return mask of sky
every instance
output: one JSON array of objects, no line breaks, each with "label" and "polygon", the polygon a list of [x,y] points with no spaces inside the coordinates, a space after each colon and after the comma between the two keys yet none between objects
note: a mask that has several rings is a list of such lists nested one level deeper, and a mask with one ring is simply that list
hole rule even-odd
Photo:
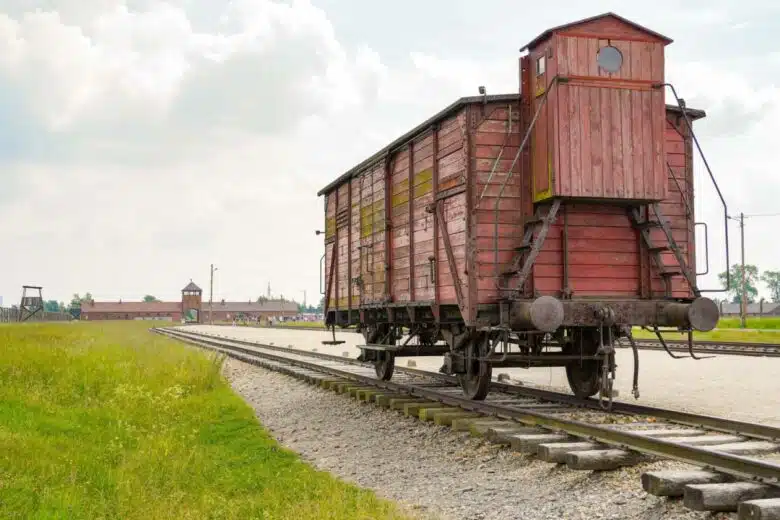
[{"label": "sky", "polygon": [[[611,10],[675,40],[666,49],[667,78],[691,107],[703,109],[709,116],[696,124],[697,135],[732,214],[780,214],[780,177],[774,173],[780,127],[780,43],[776,38],[780,4],[768,1],[677,1],[633,2],[564,0],[532,7],[515,0],[447,0],[376,2],[361,0],[89,0],[0,0],[0,293],[6,306],[18,301],[23,283],[44,286],[44,298],[69,301],[73,293],[91,292],[96,299],[137,300],[147,294],[174,301],[191,278],[208,293],[210,264],[215,264],[214,299],[256,299],[271,284],[273,295],[316,303],[320,300],[320,258],[322,254],[323,200],[315,194],[337,176],[463,95],[475,95],[480,84],[490,93],[517,92],[519,48],[547,28]],[[701,288],[719,288],[716,273],[725,270],[723,209],[700,159],[696,160],[697,219],[709,225],[709,275],[698,278]],[[774,239],[780,216],[746,218],[746,260],[763,270],[780,269],[780,246]],[[731,264],[739,261],[739,228],[730,223]]]}]

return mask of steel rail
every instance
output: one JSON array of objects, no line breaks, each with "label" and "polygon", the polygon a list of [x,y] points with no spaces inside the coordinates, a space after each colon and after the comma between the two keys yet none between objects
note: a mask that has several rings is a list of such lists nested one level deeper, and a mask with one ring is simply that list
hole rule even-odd
[{"label": "steel rail", "polygon": [[[712,416],[654,407],[617,401],[613,401],[612,412],[631,415],[647,415],[684,425],[706,428],[719,432],[738,434],[759,439],[780,442],[780,428],[756,423],[751,423]],[[547,390],[496,382],[491,382],[491,390],[527,397],[556,402],[591,410],[604,411],[595,398],[581,399],[573,395]],[[221,337],[219,338],[238,344],[282,352],[291,352],[310,357],[358,366],[373,367],[371,363],[360,362],[356,359],[324,353],[307,351],[234,338]],[[395,371],[432,378],[458,385],[457,377],[414,368],[396,366]],[[208,334],[186,331],[175,331],[198,337],[215,337]]]},{"label": "steel rail", "polygon": [[[473,401],[411,384],[401,384],[382,380],[306,361],[232,345],[225,345],[233,340],[214,339],[205,337],[193,338],[193,334],[157,328],[152,330],[196,344],[218,349],[224,352],[237,351],[256,357],[264,358],[332,375],[341,379],[350,380],[400,393],[432,400],[488,415],[565,432],[572,435],[626,449],[696,465],[744,479],[759,481],[771,485],[780,486],[780,464],[721,452],[717,452],[669,441],[574,420],[555,417],[549,414],[527,410],[518,410],[482,401]],[[290,351],[294,354],[300,351]]]},{"label": "steel rail", "polygon": [[[698,351],[704,348],[708,348],[716,346],[723,346],[734,347],[735,349],[750,348],[763,348],[780,351],[780,343],[756,342],[713,341],[694,340],[694,350]],[[330,330],[323,327],[311,326],[290,327],[286,326],[271,327],[261,326],[257,327],[251,326],[249,328],[278,330],[326,332],[330,333]],[[649,339],[641,339],[634,337],[638,345],[661,345],[657,340]],[[685,345],[687,350],[687,339],[669,339],[665,338],[666,343],[670,345]],[[346,328],[337,331],[343,333],[359,333],[355,328]],[[227,327],[231,325],[217,325]]]},{"label": "steel rail", "polygon": [[[695,342],[693,349],[695,353],[717,354],[750,357],[776,357],[780,356],[780,344],[756,343],[716,342]],[[672,340],[664,339],[668,347],[675,352],[688,352],[687,340]],[[637,340],[636,342],[639,349],[644,350],[663,350],[663,346],[658,341],[648,340]],[[618,345],[619,348],[631,348],[627,345]]]}]

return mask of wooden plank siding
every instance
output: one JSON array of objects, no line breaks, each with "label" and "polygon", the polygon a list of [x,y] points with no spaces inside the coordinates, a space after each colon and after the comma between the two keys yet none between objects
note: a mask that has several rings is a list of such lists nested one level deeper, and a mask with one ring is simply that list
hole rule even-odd
[{"label": "wooden plank siding", "polygon": [[386,271],[385,242],[386,225],[385,216],[385,178],[384,163],[380,161],[365,171],[360,176],[360,231],[354,239],[359,241],[361,264],[360,274],[361,282],[359,286],[360,292],[360,300],[362,304],[373,304],[384,300]]},{"label": "wooden plank siding", "polygon": [[[641,286],[639,241],[624,208],[594,203],[566,203],[568,225],[568,265],[569,285],[574,297],[639,297]],[[674,238],[684,255],[689,266],[695,266],[693,216],[687,214],[685,197],[691,197],[693,183],[691,157],[685,153],[686,141],[684,135],[675,130],[673,125],[667,121],[665,135],[663,160],[671,165],[674,176],[667,170],[668,195],[660,205],[662,213],[669,223]],[[559,297],[564,287],[563,260],[564,217],[560,214],[549,234],[533,268],[533,288],[541,294]],[[656,267],[647,251],[643,251],[645,265],[649,266],[650,285],[653,297],[663,297],[664,285]],[[683,276],[672,278],[672,295],[676,297],[688,297],[691,291]],[[653,228],[650,235],[656,245],[667,245],[667,240],[662,230]],[[662,253],[662,258],[670,271],[679,264],[671,251]],[[691,213],[694,206],[689,202]]]},{"label": "wooden plank siding", "polygon": [[[436,270],[440,304],[457,304],[457,296],[442,233],[437,231],[437,261],[434,266],[430,260],[434,255],[434,215],[427,209],[434,203],[433,166],[437,162],[439,191],[465,186],[467,157],[465,108],[438,124],[438,158],[434,158],[433,133],[429,132],[418,136],[405,146],[370,166],[326,195],[326,254],[325,269],[327,305],[330,310],[358,309],[362,305],[374,305],[387,302],[434,301],[436,297],[431,267]],[[452,250],[463,295],[467,297],[469,284],[466,272],[467,231],[466,226],[466,193],[462,192],[445,198],[440,203],[443,209],[444,224]],[[330,286],[333,243],[337,243],[336,269]],[[389,204],[385,199],[386,185],[391,191]],[[389,184],[385,176],[386,168],[390,175]],[[385,255],[389,243],[389,256]]]},{"label": "wooden plank siding", "polygon": [[[476,220],[475,232],[477,279],[477,299],[478,303],[493,302],[499,296],[497,286],[497,275],[508,267],[516,253],[514,248],[522,242],[524,218],[531,212],[530,193],[530,175],[523,175],[523,159],[515,160],[526,129],[521,127],[520,104],[515,104],[495,106],[486,111],[486,116],[475,130],[476,154],[474,165],[475,200],[474,209]],[[499,200],[502,185],[506,185]],[[498,199],[498,213],[495,205]],[[496,256],[496,235],[498,248]]]},{"label": "wooden plank siding", "polygon": [[[466,186],[466,166],[468,159],[468,151],[466,147],[466,133],[467,129],[465,109],[456,116],[443,121],[438,132],[439,140],[438,176],[439,180],[438,193]],[[466,193],[462,192],[442,199],[443,227],[447,233],[456,267],[456,275],[465,301],[468,301],[469,278],[466,272],[467,233],[466,224]],[[438,235],[437,270],[440,304],[457,304],[456,283],[450,266],[445,244],[445,238],[441,232]]]}]

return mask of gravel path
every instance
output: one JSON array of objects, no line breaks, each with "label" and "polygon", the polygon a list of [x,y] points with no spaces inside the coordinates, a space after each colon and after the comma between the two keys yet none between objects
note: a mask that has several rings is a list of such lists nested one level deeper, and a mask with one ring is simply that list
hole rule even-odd
[{"label": "gravel path", "polygon": [[683,508],[680,500],[671,501],[648,495],[642,491],[639,476],[643,470],[683,466],[672,463],[655,463],[613,472],[577,472],[531,459],[503,448],[433,425],[317,388],[289,377],[229,358],[225,364],[225,373],[234,388],[253,408],[262,424],[285,446],[299,453],[305,461],[344,480],[376,491],[380,495],[406,506],[422,518],[446,520],[629,519],[734,519],[737,515],[693,513]]}]

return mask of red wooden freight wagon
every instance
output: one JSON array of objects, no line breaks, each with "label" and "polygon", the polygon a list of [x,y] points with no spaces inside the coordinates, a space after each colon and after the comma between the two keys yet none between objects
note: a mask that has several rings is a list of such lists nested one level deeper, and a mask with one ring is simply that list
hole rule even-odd
[{"label": "red wooden freight wagon", "polygon": [[719,318],[717,306],[696,287],[692,122],[706,116],[701,110],[665,104],[664,48],[671,40],[611,13],[545,31],[524,48],[528,53],[520,59],[520,93],[461,98],[350,170],[318,192],[325,197],[325,265],[326,323],[333,327],[358,325],[366,340],[360,359],[374,362],[378,377],[391,378],[396,356],[444,354],[443,372],[457,375],[468,398],[485,398],[494,366],[565,366],[570,385],[576,396],[611,395],[615,339],[630,335],[631,326],[670,327],[687,330],[712,330]]}]

